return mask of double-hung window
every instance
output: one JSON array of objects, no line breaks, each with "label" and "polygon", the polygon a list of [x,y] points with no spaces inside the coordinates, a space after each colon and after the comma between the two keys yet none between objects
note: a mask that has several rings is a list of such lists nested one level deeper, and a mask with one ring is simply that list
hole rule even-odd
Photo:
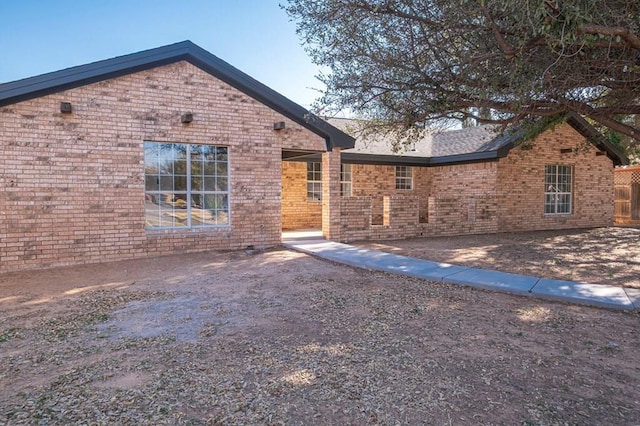
[{"label": "double-hung window", "polygon": [[341,196],[348,197],[352,195],[352,164],[341,164],[341,179],[340,177],[341,184]]},{"label": "double-hung window", "polygon": [[307,198],[308,202],[322,202],[322,179],[321,162],[307,162]]},{"label": "double-hung window", "polygon": [[545,165],[545,193],[544,214],[567,214],[572,213],[572,166],[564,165]]},{"label": "double-hung window", "polygon": [[228,147],[222,146],[151,142],[145,141],[144,146],[145,188],[145,225],[146,229],[161,228],[192,228],[229,225],[229,182]]},{"label": "double-hung window", "polygon": [[396,166],[396,190],[411,190],[413,186],[412,168],[409,166]]}]

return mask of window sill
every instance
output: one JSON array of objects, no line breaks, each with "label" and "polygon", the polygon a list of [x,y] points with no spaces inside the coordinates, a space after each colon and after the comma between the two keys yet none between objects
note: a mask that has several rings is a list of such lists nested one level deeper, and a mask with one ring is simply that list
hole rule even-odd
[{"label": "window sill", "polygon": [[231,229],[231,225],[227,224],[228,225],[214,225],[198,227],[166,227],[146,228],[144,229],[146,233],[154,234],[155,233],[159,234],[178,233],[192,233],[209,232],[217,230],[227,230]]}]

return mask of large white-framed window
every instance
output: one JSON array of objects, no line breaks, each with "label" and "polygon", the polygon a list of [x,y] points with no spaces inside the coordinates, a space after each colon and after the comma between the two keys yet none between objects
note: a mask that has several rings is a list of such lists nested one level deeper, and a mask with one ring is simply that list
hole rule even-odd
[{"label": "large white-framed window", "polygon": [[396,166],[396,190],[411,190],[413,187],[413,183],[412,168],[409,166]]},{"label": "large white-framed window", "polygon": [[341,166],[341,173],[340,177],[341,189],[341,196],[348,197],[352,195],[352,165],[343,163]]},{"label": "large white-framed window", "polygon": [[228,147],[222,146],[144,141],[145,190],[145,229],[170,228],[193,228],[229,225],[229,182]]},{"label": "large white-framed window", "polygon": [[310,202],[322,202],[322,171],[320,162],[307,162],[307,200]]},{"label": "large white-framed window", "polygon": [[572,213],[572,181],[573,167],[569,165],[545,165],[545,193],[544,214],[568,214]]}]

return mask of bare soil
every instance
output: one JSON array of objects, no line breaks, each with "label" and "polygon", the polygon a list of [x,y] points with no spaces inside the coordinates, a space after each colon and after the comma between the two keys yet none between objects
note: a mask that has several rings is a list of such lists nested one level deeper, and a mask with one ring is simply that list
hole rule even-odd
[{"label": "bare soil", "polygon": [[435,238],[424,238],[388,241],[367,241],[354,243],[360,246],[412,257],[459,265],[548,278],[636,288],[640,288],[640,228],[626,227],[611,227],[590,229],[490,234]]},{"label": "bare soil", "polygon": [[511,425],[640,424],[640,330],[638,313],[613,311],[523,298],[355,269],[282,249],[259,252],[204,253],[0,275],[0,424],[180,424],[358,424]]}]

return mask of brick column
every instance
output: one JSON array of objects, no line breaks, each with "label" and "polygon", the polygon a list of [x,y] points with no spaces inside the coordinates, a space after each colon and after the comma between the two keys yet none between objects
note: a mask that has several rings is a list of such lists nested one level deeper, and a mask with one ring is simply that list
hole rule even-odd
[{"label": "brick column", "polygon": [[322,228],[323,236],[329,240],[340,241],[341,218],[340,203],[341,205],[340,182],[341,160],[340,150],[335,148],[331,151],[327,151],[322,154],[322,189],[323,193],[322,206]]}]

